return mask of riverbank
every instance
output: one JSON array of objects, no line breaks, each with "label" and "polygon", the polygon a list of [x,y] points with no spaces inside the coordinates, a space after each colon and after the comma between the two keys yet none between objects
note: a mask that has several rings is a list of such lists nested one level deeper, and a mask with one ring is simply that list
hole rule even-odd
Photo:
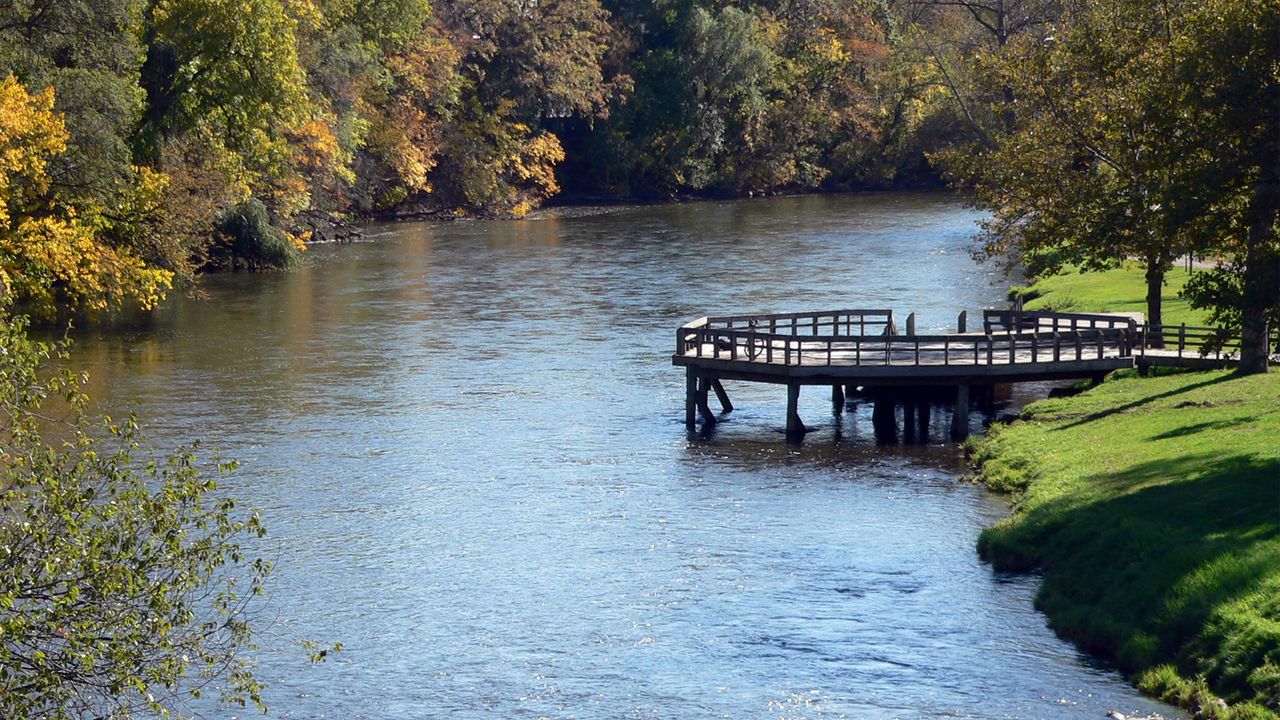
[{"label": "riverbank", "polygon": [[[1221,372],[1171,374],[1144,380],[1126,372],[1076,397],[1046,400],[1027,407],[1020,422],[997,428],[974,445],[972,460],[981,480],[993,489],[1018,494],[1014,515],[983,532],[979,542],[980,554],[1001,571],[1043,571],[1044,581],[1036,600],[1055,630],[1089,650],[1112,658],[1145,691],[1195,711],[1198,717],[1225,719],[1275,718],[1280,704],[1280,446],[1280,374],[1244,377]],[[1129,285],[1119,270],[1107,277],[1059,275],[1036,283],[1043,306],[1084,310],[1121,310],[1142,299],[1141,273]],[[1185,311],[1166,298],[1177,322],[1188,321]]]}]

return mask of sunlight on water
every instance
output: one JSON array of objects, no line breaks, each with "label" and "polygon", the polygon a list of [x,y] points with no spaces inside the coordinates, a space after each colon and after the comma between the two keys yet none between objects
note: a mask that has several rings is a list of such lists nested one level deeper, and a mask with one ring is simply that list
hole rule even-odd
[{"label": "sunlight on water", "polygon": [[958,312],[1000,305],[1006,281],[968,259],[976,216],[945,196],[873,195],[642,207],[517,222],[394,225],[370,228],[371,243],[315,249],[297,273],[210,277],[205,301],[176,300],[154,319],[81,337],[76,358],[93,372],[93,391],[112,412],[137,410],[163,445],[198,437],[243,464],[221,487],[262,510],[279,570],[270,609],[278,636],[343,642],[346,649],[321,666],[308,668],[294,645],[273,639],[260,658],[273,718],[1101,718],[1109,711],[1175,714],[1140,697],[1121,677],[1056,640],[1032,605],[1036,579],[995,575],[974,554],[977,532],[1006,512],[1004,502],[965,481],[959,450],[941,441],[945,410],[929,416],[929,443],[876,446],[866,406],[833,415],[828,394],[805,391],[799,411],[814,430],[798,448],[783,442],[785,395],[780,388],[726,383],[737,409],[708,436],[689,438],[683,429],[683,373],[669,364],[677,325],[704,314],[870,306],[919,313],[921,332],[949,328]]}]

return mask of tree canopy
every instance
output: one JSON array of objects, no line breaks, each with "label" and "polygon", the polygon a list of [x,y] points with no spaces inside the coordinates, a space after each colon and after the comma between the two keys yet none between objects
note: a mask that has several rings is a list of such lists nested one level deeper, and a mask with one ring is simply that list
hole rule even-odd
[{"label": "tree canopy", "polygon": [[993,59],[986,81],[1011,90],[1013,117],[1009,126],[975,149],[947,153],[949,165],[992,213],[986,236],[989,256],[1017,250],[1034,270],[1055,270],[1070,262],[1089,270],[1137,257],[1147,265],[1149,323],[1161,323],[1160,295],[1166,269],[1184,253],[1210,254],[1219,265],[1190,285],[1196,302],[1216,308],[1217,318],[1244,331],[1243,369],[1266,370],[1267,319],[1277,308],[1277,224],[1280,220],[1280,184],[1276,183],[1280,149],[1280,4],[1262,3],[1172,1],[1155,5],[1139,0],[1069,2],[1062,17],[1039,34],[1012,41]]}]

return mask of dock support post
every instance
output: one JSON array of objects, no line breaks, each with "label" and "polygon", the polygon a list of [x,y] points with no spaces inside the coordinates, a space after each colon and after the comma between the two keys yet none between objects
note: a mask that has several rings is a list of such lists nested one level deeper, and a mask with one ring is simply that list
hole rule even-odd
[{"label": "dock support post", "polygon": [[969,423],[970,395],[970,388],[968,384],[957,385],[951,428],[951,435],[953,439],[958,440],[964,439],[968,435]]},{"label": "dock support post", "polygon": [[857,392],[857,386],[850,384],[846,384],[844,387],[844,391],[846,398],[849,398],[855,396]]},{"label": "dock support post", "polygon": [[703,416],[704,426],[713,425],[718,421],[710,409],[708,402],[708,397],[710,390],[712,380],[708,378],[700,378],[698,382],[698,389],[696,395],[696,400],[698,411]]},{"label": "dock support post", "polygon": [[841,385],[832,385],[832,396],[833,410],[837,413],[841,412],[844,409],[845,399],[844,387]]},{"label": "dock support post", "polygon": [[895,444],[897,440],[897,427],[895,405],[894,401],[888,397],[877,394],[874,399],[872,415],[873,428],[877,442],[881,444]]},{"label": "dock support post", "polygon": [[916,335],[916,314],[913,312],[908,315],[906,323],[907,327],[906,335],[911,336]]},{"label": "dock support post", "polygon": [[916,418],[916,407],[917,403],[914,399],[908,398],[903,403],[903,438],[904,442],[909,444],[917,441]]},{"label": "dock support post", "polygon": [[958,333],[963,334],[967,333],[967,310],[965,311],[961,311],[958,316],[957,323]]},{"label": "dock support post", "polygon": [[919,403],[917,408],[918,416],[917,424],[918,430],[918,439],[921,444],[927,444],[929,440],[930,405],[928,400],[924,400]]},{"label": "dock support post", "polygon": [[786,433],[789,438],[794,438],[802,436],[806,431],[805,427],[798,414],[798,404],[800,389],[800,385],[796,383],[789,383],[787,386],[787,404]]},{"label": "dock support post", "polygon": [[974,401],[986,416],[989,418],[994,415],[995,407],[995,388],[994,384],[981,384],[971,388],[975,395]]},{"label": "dock support post", "polygon": [[714,390],[722,409],[726,413],[731,412],[734,408],[721,382],[717,377],[710,380],[712,390]]},{"label": "dock support post", "polygon": [[693,368],[687,366],[686,371],[685,416],[685,424],[687,429],[691,430],[695,429],[696,423],[696,410],[697,388],[698,380]]}]

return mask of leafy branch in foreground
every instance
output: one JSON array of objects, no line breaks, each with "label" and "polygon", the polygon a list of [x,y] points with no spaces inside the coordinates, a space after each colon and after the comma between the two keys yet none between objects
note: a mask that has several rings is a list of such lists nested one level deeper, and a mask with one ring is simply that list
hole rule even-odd
[{"label": "leafy branch in foreground", "polygon": [[241,542],[265,533],[256,515],[239,513],[231,500],[213,497],[216,481],[198,471],[195,445],[158,458],[143,446],[137,422],[90,418],[81,374],[48,371],[49,362],[65,355],[65,346],[30,340],[23,317],[0,321],[0,717],[125,718],[141,715],[184,716],[191,702],[208,689],[232,704],[262,706],[261,689],[246,656],[255,646],[249,611],[270,570],[269,563],[243,555]]}]

